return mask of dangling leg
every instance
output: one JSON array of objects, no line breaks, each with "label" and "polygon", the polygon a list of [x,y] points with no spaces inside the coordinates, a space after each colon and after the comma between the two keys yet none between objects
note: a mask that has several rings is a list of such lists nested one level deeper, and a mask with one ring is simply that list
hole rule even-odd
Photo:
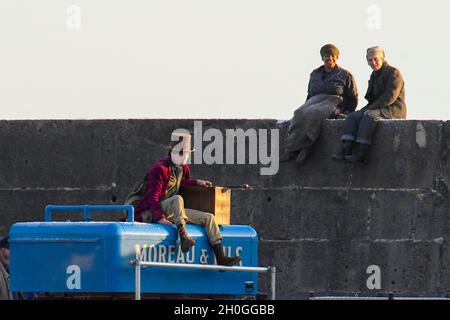
[{"label": "dangling leg", "polygon": [[196,210],[190,209],[186,209],[186,214],[188,218],[188,222],[191,223],[203,226],[208,237],[208,239],[213,248],[214,253],[218,264],[221,265],[230,266],[238,264],[241,260],[241,257],[238,256],[230,257],[225,256],[222,244],[222,236],[213,214]]},{"label": "dangling leg", "polygon": [[178,195],[176,195],[161,202],[161,207],[167,215],[167,219],[172,222],[176,224],[178,233],[180,238],[181,246],[181,251],[184,253],[188,252],[191,247],[195,245],[195,240],[189,238],[188,234],[185,227],[187,218],[184,206],[184,201],[182,197]]},{"label": "dangling leg", "polygon": [[346,160],[352,163],[364,163],[367,161],[367,157],[371,143],[372,143],[372,138],[375,132],[378,120],[382,119],[381,118],[381,113],[379,109],[369,110],[365,111],[363,116],[359,124],[357,137],[355,141],[357,145],[357,151],[355,154],[346,157]]},{"label": "dangling leg", "polygon": [[344,132],[341,138],[343,144],[341,149],[336,153],[332,155],[332,159],[338,161],[345,161],[346,157],[351,155],[352,153],[353,142],[355,141],[358,130],[359,124],[365,112],[361,110],[359,111],[353,112],[349,114],[344,123]]}]

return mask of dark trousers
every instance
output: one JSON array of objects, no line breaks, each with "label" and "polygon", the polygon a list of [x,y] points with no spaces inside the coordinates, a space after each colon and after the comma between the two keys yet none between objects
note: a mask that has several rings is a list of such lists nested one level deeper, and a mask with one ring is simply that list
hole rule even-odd
[{"label": "dark trousers", "polygon": [[372,142],[372,138],[375,131],[377,125],[377,121],[382,119],[386,119],[382,113],[379,109],[371,110],[363,110],[356,111],[349,114],[346,119],[344,125],[344,133],[341,137],[341,140],[346,141],[353,141],[358,143],[370,145]]}]

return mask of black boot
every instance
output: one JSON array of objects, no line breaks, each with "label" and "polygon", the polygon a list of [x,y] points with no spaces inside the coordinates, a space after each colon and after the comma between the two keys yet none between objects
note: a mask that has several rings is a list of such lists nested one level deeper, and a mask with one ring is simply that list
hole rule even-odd
[{"label": "black boot", "polygon": [[305,160],[310,154],[312,150],[311,151],[311,147],[306,148],[302,149],[301,149],[297,156],[296,161],[297,163],[301,163],[305,161]]},{"label": "black boot", "polygon": [[221,243],[220,243],[213,246],[213,249],[217,262],[218,265],[231,266],[238,264],[242,259],[238,256],[233,257],[229,257],[225,256],[223,249],[223,247]]},{"label": "black boot", "polygon": [[184,225],[182,224],[177,225],[177,227],[181,242],[181,251],[184,253],[188,252],[191,247],[195,245],[195,240],[189,239],[187,232]]},{"label": "black boot", "polygon": [[340,151],[332,156],[332,159],[338,161],[345,161],[347,156],[351,156],[352,154],[352,149],[353,141],[349,140],[343,140],[343,145]]},{"label": "black boot", "polygon": [[347,156],[346,156],[345,160],[348,162],[355,164],[362,164],[366,162],[369,149],[370,145],[367,144],[357,143],[357,152],[351,155]]}]

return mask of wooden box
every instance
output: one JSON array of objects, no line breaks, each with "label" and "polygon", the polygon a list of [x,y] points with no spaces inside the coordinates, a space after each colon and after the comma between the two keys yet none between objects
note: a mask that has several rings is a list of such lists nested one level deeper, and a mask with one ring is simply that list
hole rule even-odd
[{"label": "wooden box", "polygon": [[189,186],[180,188],[180,194],[184,200],[185,208],[188,208],[211,213],[215,215],[216,222],[220,225],[230,225],[231,199],[231,189],[222,187],[212,187],[208,188],[197,186]]}]

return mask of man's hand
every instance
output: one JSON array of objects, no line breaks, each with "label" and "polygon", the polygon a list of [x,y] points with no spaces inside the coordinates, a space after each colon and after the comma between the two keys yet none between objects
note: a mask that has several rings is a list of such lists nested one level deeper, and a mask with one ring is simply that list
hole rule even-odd
[{"label": "man's hand", "polygon": [[212,187],[212,183],[209,181],[203,180],[199,180],[198,178],[197,183],[198,186],[207,187]]},{"label": "man's hand", "polygon": [[171,225],[172,225],[172,222],[171,222],[164,217],[161,218],[161,219],[157,221],[158,224]]}]

